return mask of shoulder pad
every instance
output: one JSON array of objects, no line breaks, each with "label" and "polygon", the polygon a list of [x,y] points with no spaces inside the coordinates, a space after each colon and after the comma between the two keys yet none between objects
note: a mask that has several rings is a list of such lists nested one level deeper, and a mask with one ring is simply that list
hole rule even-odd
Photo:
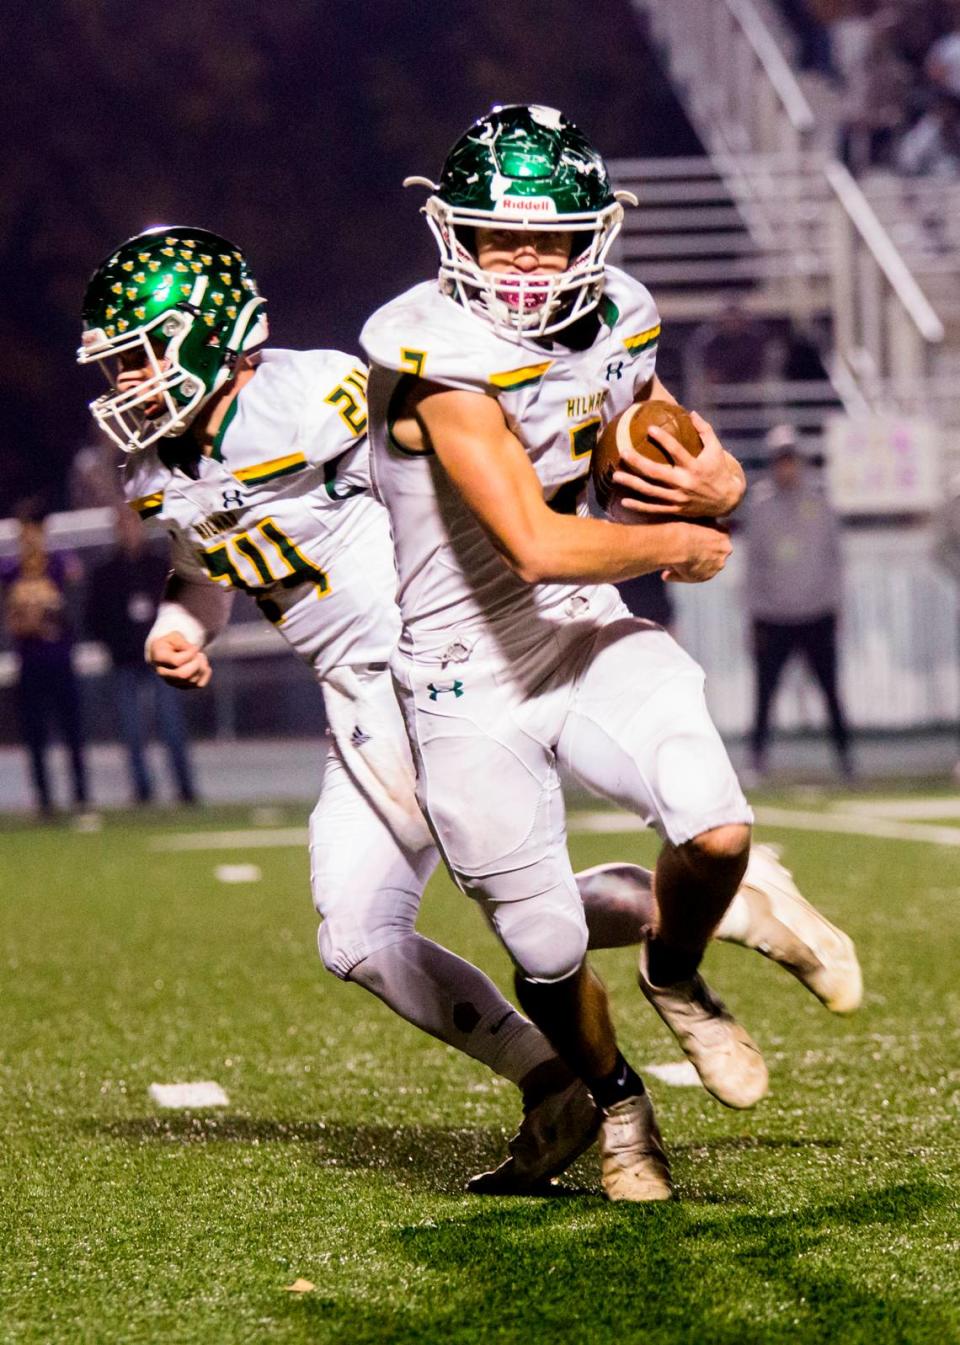
[{"label": "shoulder pad", "polygon": [[338,351],[311,352],[321,358],[314,365],[311,393],[305,404],[298,438],[309,461],[313,463],[325,463],[351,447],[367,433],[367,367],[361,358]]},{"label": "shoulder pad", "polygon": [[448,387],[494,395],[523,386],[542,377],[553,361],[536,358],[536,353],[502,337],[439,290],[434,281],[417,286],[381,308],[365,323],[360,340],[371,365],[429,380]]},{"label": "shoulder pad", "polygon": [[616,267],[607,267],[604,294],[601,300],[601,315],[632,357],[656,345],[660,335],[660,317],[655,303],[647,288],[630,275]]},{"label": "shoulder pad", "polygon": [[305,463],[316,465],[333,458],[357,441],[366,432],[366,367],[356,356],[334,350],[293,351],[289,350],[267,350],[262,356],[259,386],[255,379],[250,388],[256,388],[265,418],[271,423],[286,423],[289,439],[285,454],[276,460],[280,473],[301,469]]}]

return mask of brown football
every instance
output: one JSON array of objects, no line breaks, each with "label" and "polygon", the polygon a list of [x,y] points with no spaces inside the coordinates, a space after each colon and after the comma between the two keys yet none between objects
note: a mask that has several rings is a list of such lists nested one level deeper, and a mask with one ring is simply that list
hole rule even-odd
[{"label": "brown football", "polygon": [[701,438],[688,412],[681,406],[661,400],[649,400],[632,405],[616,416],[604,427],[592,452],[591,473],[597,504],[608,517],[617,522],[636,523],[645,521],[644,514],[620,508],[621,500],[628,495],[635,499],[644,499],[643,493],[626,490],[613,481],[613,473],[621,467],[623,446],[630,445],[639,453],[655,462],[673,464],[673,460],[668,451],[647,433],[652,426],[662,426],[693,456],[698,456],[703,447]]}]

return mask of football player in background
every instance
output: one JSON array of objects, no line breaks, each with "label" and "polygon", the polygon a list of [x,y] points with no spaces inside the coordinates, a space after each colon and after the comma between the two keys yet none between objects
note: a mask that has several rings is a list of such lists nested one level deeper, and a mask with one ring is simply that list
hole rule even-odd
[{"label": "football player in background", "polygon": [[[415,932],[420,895],[438,858],[414,797],[411,757],[386,666],[399,632],[392,543],[386,513],[367,490],[365,368],[341,352],[259,350],[267,335],[263,303],[243,255],[230,242],[202,230],[178,228],[152,230],[119,247],[95,272],[86,295],[81,363],[99,363],[108,374],[109,390],[91,406],[98,423],[125,454],[124,494],[139,514],[171,534],[173,569],[158,617],[147,639],[148,658],[165,681],[180,688],[204,687],[212,674],[204,648],[225,625],[235,591],[245,592],[314,671],[322,685],[332,732],[320,800],[309,821],[313,902],[322,916],[319,949],[329,970],[370,990],[408,1021],[488,1065],[522,1089],[525,1116],[506,1163],[470,1184],[476,1191],[525,1191],[564,1168],[593,1137],[597,1119],[594,1103],[536,1028],[518,1014],[479,970]],[[824,999],[837,981],[832,947],[818,961],[795,920],[804,905],[775,861],[759,853],[728,932],[734,940],[770,951]],[[584,902],[598,914],[598,938],[607,946],[636,941],[653,916],[649,872],[625,865],[603,866],[584,875]]]},{"label": "football player in background", "polygon": [[[559,111],[541,106],[507,106],[479,119],[451,149],[438,183],[409,178],[432,192],[424,209],[440,250],[440,280],[420,284],[380,309],[360,336],[370,363],[371,461],[375,491],[391,513],[403,630],[392,664],[417,764],[419,797],[448,866],[463,890],[476,899],[515,963],[517,998],[600,1105],[603,1182],[610,1199],[669,1199],[673,1184],[648,1095],[617,1046],[603,987],[585,962],[589,925],[567,851],[559,769],[656,826],[664,840],[655,875],[656,925],[641,947],[639,984],[715,1093],[730,1106],[751,1106],[767,1088],[766,1068],[757,1047],[706,986],[697,970],[707,941],[723,923],[747,868],[752,814],[704,703],[702,670],[662,629],[632,618],[610,583],[657,569],[685,582],[704,582],[720,571],[731,548],[726,534],[685,520],[730,513],[744,493],[744,474],[703,420],[696,420],[706,446],[696,461],[664,434],[677,467],[652,467],[636,454],[620,484],[640,486],[669,521],[635,528],[577,515],[597,429],[636,400],[671,397],[654,373],[659,316],[644,286],[605,263],[624,211],[601,158]],[[845,970],[851,1004],[859,999],[859,971],[848,955]]]}]

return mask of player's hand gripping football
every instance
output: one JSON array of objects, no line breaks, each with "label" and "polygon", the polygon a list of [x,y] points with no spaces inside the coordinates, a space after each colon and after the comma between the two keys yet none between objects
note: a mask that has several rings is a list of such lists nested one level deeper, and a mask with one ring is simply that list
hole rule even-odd
[{"label": "player's hand gripping football", "polygon": [[723,567],[732,550],[729,536],[717,526],[691,524],[679,524],[683,529],[683,558],[661,572],[663,579],[674,582],[701,583],[713,578]]},{"label": "player's hand gripping football", "polygon": [[663,426],[651,425],[647,433],[662,446],[673,460],[674,465],[655,462],[628,445],[620,446],[621,457],[635,472],[614,471],[613,480],[620,486],[642,494],[642,498],[636,499],[626,494],[621,497],[622,508],[647,515],[661,514],[692,518],[722,516],[736,508],[745,492],[745,480],[737,463],[726,453],[711,426],[697,412],[691,412],[691,418],[703,442],[703,450],[695,457]]},{"label": "player's hand gripping football", "polygon": [[159,636],[149,643],[149,661],[157,673],[167,684],[182,690],[198,689],[206,686],[211,679],[212,669],[205,653],[200,647],[190,642],[179,632],[175,631],[163,636]]}]

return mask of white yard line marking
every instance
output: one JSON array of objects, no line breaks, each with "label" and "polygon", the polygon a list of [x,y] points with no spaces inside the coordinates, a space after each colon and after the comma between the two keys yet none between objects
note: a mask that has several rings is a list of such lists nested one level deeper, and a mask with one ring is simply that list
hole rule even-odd
[{"label": "white yard line marking", "polygon": [[829,832],[894,840],[921,842],[960,848],[960,828],[899,821],[876,817],[796,811],[784,808],[761,807],[756,810],[757,821],[763,825],[816,832]]},{"label": "white yard line marking", "polygon": [[251,883],[260,881],[262,874],[260,867],[252,864],[222,864],[215,866],[213,872],[215,878],[222,883],[231,884]]},{"label": "white yard line marking", "polygon": [[916,797],[840,800],[832,804],[831,811],[862,816],[890,818],[902,821],[911,821],[960,819],[960,797]]},{"label": "white yard line marking", "polygon": [[691,1061],[673,1061],[660,1064],[647,1064],[642,1066],[640,1071],[641,1075],[651,1075],[667,1085],[677,1087],[702,1087],[700,1077]]},{"label": "white yard line marking", "polygon": [[302,827],[287,828],[221,831],[182,832],[156,836],[150,839],[149,849],[153,851],[172,852],[305,847],[308,842],[308,830]]},{"label": "white yard line marking", "polygon": [[[771,807],[760,807],[756,809],[756,820],[762,825],[823,833],[827,832],[895,840],[923,842],[960,848],[960,828],[899,822],[895,820]],[[605,834],[627,833],[646,830],[639,819],[623,812],[573,812],[568,817],[569,830]]]},{"label": "white yard line marking", "polygon": [[[760,807],[756,809],[757,823],[769,827],[926,843],[960,848],[960,827],[907,822],[890,817],[867,816],[852,812],[816,812],[777,807]],[[290,828],[172,833],[150,838],[149,850],[163,852],[191,852],[305,847],[309,841],[307,828]],[[568,815],[568,830],[572,833],[625,834],[647,830],[639,818],[622,811],[575,811]]]},{"label": "white yard line marking", "polygon": [[170,1109],[185,1109],[229,1105],[228,1097],[220,1085],[213,1081],[199,1081],[184,1083],[167,1084],[153,1083],[148,1090],[149,1096],[160,1107]]}]

